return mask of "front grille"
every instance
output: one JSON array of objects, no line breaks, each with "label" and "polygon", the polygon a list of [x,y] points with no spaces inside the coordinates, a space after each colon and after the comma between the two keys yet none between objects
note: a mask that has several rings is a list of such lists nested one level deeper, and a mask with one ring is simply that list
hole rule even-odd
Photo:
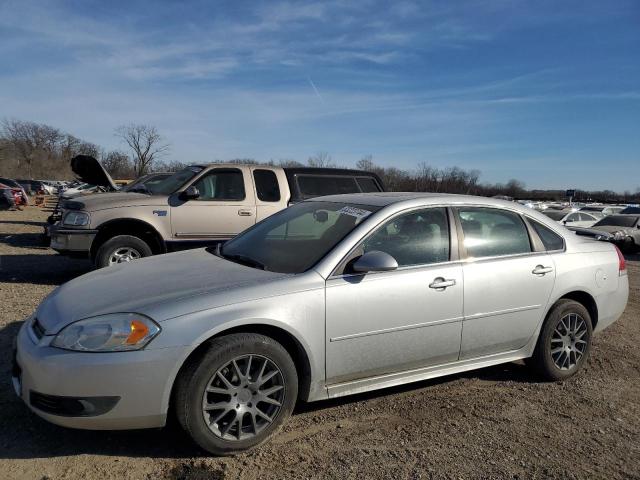
[{"label": "front grille", "polygon": [[31,327],[34,334],[39,341],[45,334],[45,329],[41,324],[37,318],[33,321],[33,322]]},{"label": "front grille", "polygon": [[77,397],[57,396],[40,393],[32,390],[31,389],[29,399],[31,406],[46,413],[62,416],[76,416],[80,417],[95,416],[103,414],[109,411],[116,405],[120,398],[116,396],[92,397]]}]

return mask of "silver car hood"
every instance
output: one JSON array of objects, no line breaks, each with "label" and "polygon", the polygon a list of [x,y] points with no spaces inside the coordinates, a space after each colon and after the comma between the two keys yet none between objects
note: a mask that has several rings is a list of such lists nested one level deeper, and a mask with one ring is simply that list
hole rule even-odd
[{"label": "silver car hood", "polygon": [[[97,270],[74,279],[56,289],[42,302],[36,312],[37,317],[47,334],[55,334],[63,327],[77,320],[107,313],[132,312],[146,314],[158,321],[163,321],[162,314],[174,316],[189,312],[190,304],[183,299],[195,296],[206,296],[208,308],[230,303],[230,295],[237,299],[239,290],[248,289],[255,296],[255,289],[249,288],[259,286],[264,295],[265,285],[292,275],[263,271],[222,259],[203,249],[197,249],[146,258],[127,264],[122,264]],[[181,312],[175,308],[183,305],[186,310]],[[162,308],[170,302],[173,308]]]}]

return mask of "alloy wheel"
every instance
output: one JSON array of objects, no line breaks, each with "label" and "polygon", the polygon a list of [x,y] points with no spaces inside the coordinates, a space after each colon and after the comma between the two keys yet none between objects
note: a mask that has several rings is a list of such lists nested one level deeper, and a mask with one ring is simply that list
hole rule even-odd
[{"label": "alloy wheel", "polygon": [[205,422],[210,430],[219,438],[232,441],[244,440],[255,436],[272,424],[280,411],[284,400],[285,392],[284,377],[279,367],[271,360],[263,356],[249,354],[236,357],[215,372],[207,384],[203,397],[202,410]]},{"label": "alloy wheel", "polygon": [[553,332],[551,339],[551,347],[550,351],[552,359],[557,368],[561,370],[570,370],[575,368],[587,349],[587,342],[583,337],[589,332],[585,321],[579,314],[573,313],[569,313],[560,319]]}]

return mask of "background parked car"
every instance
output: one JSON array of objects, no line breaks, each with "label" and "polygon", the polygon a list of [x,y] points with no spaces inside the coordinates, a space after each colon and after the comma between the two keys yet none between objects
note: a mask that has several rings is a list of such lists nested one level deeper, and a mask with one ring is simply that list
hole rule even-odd
[{"label": "background parked car", "polygon": [[640,250],[640,214],[620,214],[606,216],[595,224],[590,228],[578,228],[574,229],[577,235],[589,236],[600,240],[609,241],[619,246],[622,251],[632,253]]},{"label": "background parked car", "polygon": [[16,181],[11,179],[0,177],[0,183],[1,183],[14,189],[18,189],[21,193],[21,205],[25,205],[29,204],[28,195],[23,186]]},{"label": "background parked car", "polygon": [[144,193],[149,192],[152,187],[167,178],[174,174],[173,173],[167,172],[157,172],[145,175],[144,175],[124,186],[119,190],[128,192],[137,191]]},{"label": "background parked car", "polygon": [[7,210],[15,208],[15,201],[13,189],[10,187],[1,183],[0,184],[0,210]]},{"label": "background parked car", "polygon": [[580,208],[579,211],[584,212],[595,213],[599,213],[605,216],[620,213],[626,208],[624,206],[614,205],[587,205]]},{"label": "background parked car", "polygon": [[562,224],[567,226],[580,227],[590,227],[604,217],[601,213],[594,211],[585,211],[581,210],[579,211],[566,213],[564,217],[557,221]]}]

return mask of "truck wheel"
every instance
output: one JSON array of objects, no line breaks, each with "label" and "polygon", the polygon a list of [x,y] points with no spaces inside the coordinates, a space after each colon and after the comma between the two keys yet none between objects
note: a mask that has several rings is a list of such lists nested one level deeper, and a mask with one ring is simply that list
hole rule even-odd
[{"label": "truck wheel", "polygon": [[118,235],[108,240],[101,245],[98,250],[95,259],[96,268],[101,268],[114,265],[121,263],[127,263],[140,258],[150,256],[153,254],[151,249],[147,243],[137,237],[128,235]]},{"label": "truck wheel", "polygon": [[203,354],[187,364],[177,379],[175,387],[175,414],[182,427],[201,448],[215,455],[232,455],[252,448],[264,442],[277,432],[292,412],[297,398],[298,380],[296,368],[290,356],[283,346],[273,339],[264,335],[249,333],[238,333],[214,339]]},{"label": "truck wheel", "polygon": [[527,363],[544,379],[550,381],[564,380],[574,375],[582,366],[589,356],[592,336],[592,324],[591,317],[588,311],[581,303],[568,299],[562,299],[551,310],[541,330],[533,357]]}]

